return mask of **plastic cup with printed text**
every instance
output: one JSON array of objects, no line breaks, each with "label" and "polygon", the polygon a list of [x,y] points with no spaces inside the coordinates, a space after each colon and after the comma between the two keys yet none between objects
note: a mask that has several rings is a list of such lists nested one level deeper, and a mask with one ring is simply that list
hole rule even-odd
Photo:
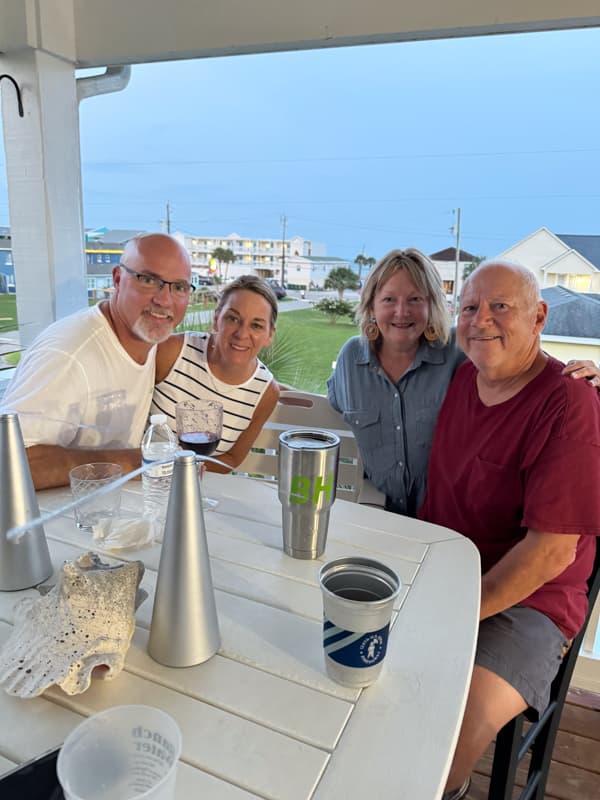
[{"label": "plastic cup with printed text", "polygon": [[182,742],[179,727],[170,716],[157,708],[141,705],[114,706],[87,719],[74,729],[64,742],[57,760],[57,774],[66,800],[164,800],[174,800],[177,762],[180,755]]}]

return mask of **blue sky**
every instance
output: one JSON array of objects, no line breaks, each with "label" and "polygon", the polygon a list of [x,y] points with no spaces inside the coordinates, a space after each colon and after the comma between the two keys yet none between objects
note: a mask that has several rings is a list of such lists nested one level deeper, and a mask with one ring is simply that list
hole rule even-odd
[{"label": "blue sky", "polygon": [[[453,245],[454,209],[461,207],[461,247],[477,255],[494,255],[543,225],[558,233],[600,233],[600,112],[596,97],[600,81],[600,30],[590,30],[395,44],[134,66],[127,90],[86,100],[80,106],[85,226],[158,228],[170,201],[172,229],[202,235],[281,236],[281,214],[287,216],[287,234],[325,242],[330,255],[352,258],[361,251],[378,258],[393,247],[417,246],[429,252]],[[0,181],[0,224],[9,224],[4,170]]]}]

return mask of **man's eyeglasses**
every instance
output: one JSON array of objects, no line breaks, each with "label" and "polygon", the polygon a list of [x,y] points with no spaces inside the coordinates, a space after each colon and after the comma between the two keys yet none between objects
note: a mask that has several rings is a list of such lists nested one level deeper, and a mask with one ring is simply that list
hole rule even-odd
[{"label": "man's eyeglasses", "polygon": [[119,266],[136,279],[141,289],[149,292],[156,293],[160,292],[165,285],[169,287],[171,294],[179,298],[184,298],[188,297],[190,293],[194,291],[195,287],[186,281],[172,281],[164,280],[154,275],[147,273],[139,273],[120,263]]}]

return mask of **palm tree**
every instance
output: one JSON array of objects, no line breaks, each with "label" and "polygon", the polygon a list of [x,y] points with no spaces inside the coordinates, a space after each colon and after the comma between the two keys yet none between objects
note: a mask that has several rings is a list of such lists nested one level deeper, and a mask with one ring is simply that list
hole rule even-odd
[{"label": "palm tree", "polygon": [[354,263],[358,265],[358,278],[360,282],[363,267],[367,267],[367,273],[376,262],[376,259],[373,257],[366,257],[363,253],[359,253],[354,260]]},{"label": "palm tree", "polygon": [[376,263],[377,259],[373,257],[367,257],[365,260],[365,264],[367,267],[367,273]]},{"label": "palm tree", "polygon": [[478,267],[481,262],[485,260],[485,257],[476,256],[471,263],[465,265],[463,269],[463,281]]},{"label": "palm tree", "polygon": [[360,284],[358,276],[350,269],[346,267],[339,267],[330,271],[325,279],[324,284],[324,289],[332,289],[337,291],[340,300],[343,300],[343,293],[345,289],[358,289]]},{"label": "palm tree", "polygon": [[222,264],[226,264],[225,279],[227,279],[228,271],[228,265],[236,261],[236,257],[232,250],[228,248],[217,247],[211,252],[211,257],[217,261],[220,281],[222,278]]},{"label": "palm tree", "polygon": [[358,278],[360,282],[361,277],[362,269],[366,264],[366,258],[362,252],[355,257],[354,262],[358,267]]}]

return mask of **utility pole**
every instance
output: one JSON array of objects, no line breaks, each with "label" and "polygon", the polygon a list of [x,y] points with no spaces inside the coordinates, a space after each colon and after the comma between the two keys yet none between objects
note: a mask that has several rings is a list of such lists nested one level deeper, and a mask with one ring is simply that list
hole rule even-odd
[{"label": "utility pole", "polygon": [[456,318],[457,308],[459,270],[460,256],[460,235],[461,213],[461,208],[456,208],[456,225],[454,226],[454,231],[456,235],[455,266],[453,288],[452,312],[454,318]]},{"label": "utility pole", "polygon": [[281,265],[281,277],[280,282],[282,287],[284,286],[285,278],[285,250],[286,230],[287,218],[285,214],[283,214],[280,219],[282,226],[282,242]]},{"label": "utility pole", "polygon": [[170,209],[170,205],[169,202],[167,202],[166,207],[166,230],[167,234],[170,234],[171,232]]}]

